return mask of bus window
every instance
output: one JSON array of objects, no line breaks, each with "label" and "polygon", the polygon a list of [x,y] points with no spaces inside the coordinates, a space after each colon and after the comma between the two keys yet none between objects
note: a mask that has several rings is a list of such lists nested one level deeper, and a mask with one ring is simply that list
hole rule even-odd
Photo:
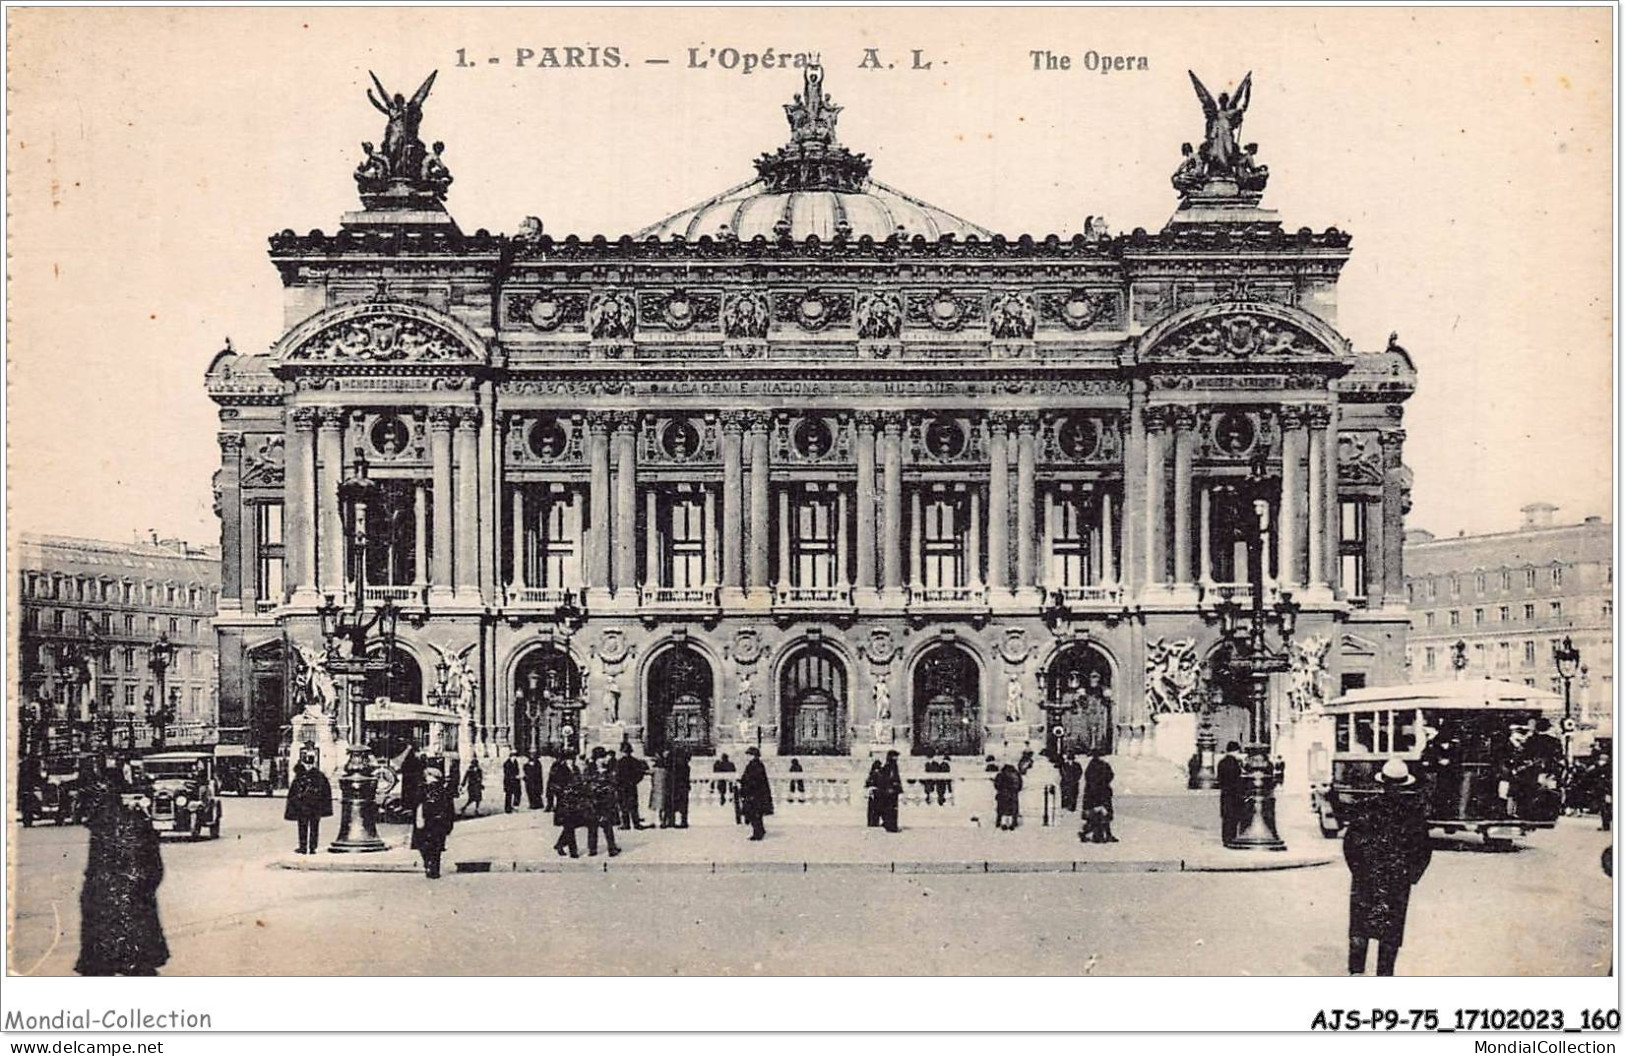
[{"label": "bus window", "polygon": [[1388,754],[1390,750],[1390,733],[1392,717],[1392,713],[1388,712],[1374,713],[1375,750],[1377,754]]},{"label": "bus window", "polygon": [[1373,755],[1375,748],[1374,714],[1368,713],[1354,715],[1353,750]]},{"label": "bus window", "polygon": [[1334,752],[1345,753],[1350,750],[1350,728],[1351,716],[1345,714],[1335,716],[1335,729]]},{"label": "bus window", "polygon": [[1415,751],[1417,744],[1416,712],[1408,710],[1394,713],[1394,725],[1392,750],[1395,754]]}]

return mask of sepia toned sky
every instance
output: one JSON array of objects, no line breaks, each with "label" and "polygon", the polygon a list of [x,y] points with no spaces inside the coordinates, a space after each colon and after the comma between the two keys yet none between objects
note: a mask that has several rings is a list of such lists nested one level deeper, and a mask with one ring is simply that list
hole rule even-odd
[{"label": "sepia toned sky", "polygon": [[[1355,238],[1340,289],[1340,328],[1359,348],[1380,349],[1395,330],[1420,369],[1420,390],[1408,406],[1406,459],[1417,475],[1410,524],[1449,534],[1515,528],[1522,503],[1552,501],[1564,521],[1612,511],[1611,27],[1608,9],[1276,10],[305,10],[10,10],[8,474],[12,529],[122,538],[144,529],[215,542],[209,479],[218,462],[215,409],[203,392],[203,371],[227,334],[244,351],[262,350],[281,334],[281,284],[266,255],[266,237],[282,228],[332,230],[357,201],[351,172],[384,123],[365,98],[369,69],[406,94],[438,68],[421,134],[442,141],[455,181],[447,204],[463,228],[510,232],[532,214],[553,234],[625,234],[752,177],[751,159],[786,140],[782,107],[801,86],[796,70],[724,68],[727,50],[821,53],[843,143],[872,157],[874,178],[1005,234],[1073,234],[1088,215],[1105,215],[1115,231],[1160,228],[1177,204],[1168,179],[1202,122],[1185,70],[1192,67],[1217,94],[1253,70],[1255,84],[1243,134],[1272,173],[1265,201],[1290,228],[1340,226]],[[546,47],[611,48],[620,67],[541,68]],[[1088,71],[1089,53],[1146,57],[1148,70]],[[1071,71],[1034,72],[1032,49],[1071,56]],[[870,46],[890,69],[859,68]]]}]

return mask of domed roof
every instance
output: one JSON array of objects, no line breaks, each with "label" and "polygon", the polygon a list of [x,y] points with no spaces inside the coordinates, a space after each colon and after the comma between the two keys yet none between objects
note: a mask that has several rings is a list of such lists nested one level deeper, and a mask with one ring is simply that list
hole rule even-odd
[{"label": "domed roof", "polygon": [[822,92],[822,68],[813,65],[805,71],[804,92],[784,107],[792,130],[791,142],[755,162],[759,177],[673,215],[638,232],[636,237],[681,238],[692,241],[702,237],[801,241],[813,235],[821,240],[923,236],[931,241],[943,236],[992,238],[987,229],[868,177],[871,161],[836,143],[835,122],[841,108]]}]

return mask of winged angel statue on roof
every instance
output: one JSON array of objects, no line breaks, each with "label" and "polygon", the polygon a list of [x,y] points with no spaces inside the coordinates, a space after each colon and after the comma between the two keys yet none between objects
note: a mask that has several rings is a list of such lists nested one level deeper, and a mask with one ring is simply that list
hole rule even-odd
[{"label": "winged angel statue on roof", "polygon": [[1216,100],[1193,71],[1187,71],[1203,110],[1205,122],[1204,140],[1194,152],[1188,143],[1184,145],[1185,161],[1173,178],[1176,188],[1186,192],[1200,189],[1212,180],[1233,180],[1242,191],[1261,191],[1267,178],[1267,168],[1256,164],[1253,159],[1257,144],[1240,145],[1238,136],[1251,96],[1251,71],[1244,77],[1233,94],[1221,92]]}]

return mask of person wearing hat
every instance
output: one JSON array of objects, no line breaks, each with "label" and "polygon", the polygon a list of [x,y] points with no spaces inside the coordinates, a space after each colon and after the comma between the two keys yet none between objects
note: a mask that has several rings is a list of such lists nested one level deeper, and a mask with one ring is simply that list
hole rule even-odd
[{"label": "person wearing hat", "polygon": [[441,859],[456,816],[453,794],[438,767],[426,767],[423,774],[424,782],[422,797],[414,813],[410,847],[420,852],[427,879],[440,878]]},{"label": "person wearing hat", "polygon": [[1378,944],[1376,975],[1393,975],[1398,952],[1402,944],[1411,889],[1421,878],[1431,861],[1431,846],[1423,798],[1414,791],[1415,779],[1402,759],[1389,759],[1377,777],[1379,792],[1352,813],[1342,848],[1351,876],[1349,920],[1349,974],[1364,975],[1370,942],[1374,939]]},{"label": "person wearing hat", "polygon": [[295,765],[295,774],[289,786],[285,802],[284,820],[296,821],[298,841],[297,854],[312,854],[318,852],[320,820],[333,814],[331,784],[318,767],[300,762]]},{"label": "person wearing hat", "polygon": [[1216,763],[1216,776],[1220,797],[1222,839],[1227,846],[1233,841],[1239,828],[1244,808],[1244,790],[1240,743],[1233,740],[1227,743],[1225,753]]},{"label": "person wearing hat", "polygon": [[584,820],[587,830],[588,854],[595,857],[598,853],[599,833],[603,832],[608,855],[614,857],[620,853],[614,834],[619,814],[620,802],[613,771],[615,756],[601,747],[593,747],[590,762],[585,769],[582,779],[584,798]]},{"label": "person wearing hat", "polygon": [[751,826],[750,840],[759,841],[765,838],[764,817],[773,814],[773,805],[770,782],[758,748],[751,746],[747,751],[748,761],[740,777],[736,799],[736,804],[743,820]]},{"label": "person wearing hat", "polygon": [[895,833],[899,831],[899,802],[904,789],[898,765],[899,753],[895,750],[889,750],[885,762],[876,776],[873,792],[875,815],[885,831]]},{"label": "person wearing hat", "polygon": [[574,765],[574,756],[565,757],[561,756],[554,766],[547,788],[549,800],[553,805],[554,822],[561,830],[553,848],[560,856],[579,857],[576,829],[583,823],[585,798],[583,785],[585,780]]},{"label": "person wearing hat", "polygon": [[482,804],[484,775],[477,758],[471,759],[469,767],[463,779],[463,784],[467,797],[462,809],[465,813],[468,809],[473,808],[475,816],[479,816]]}]

